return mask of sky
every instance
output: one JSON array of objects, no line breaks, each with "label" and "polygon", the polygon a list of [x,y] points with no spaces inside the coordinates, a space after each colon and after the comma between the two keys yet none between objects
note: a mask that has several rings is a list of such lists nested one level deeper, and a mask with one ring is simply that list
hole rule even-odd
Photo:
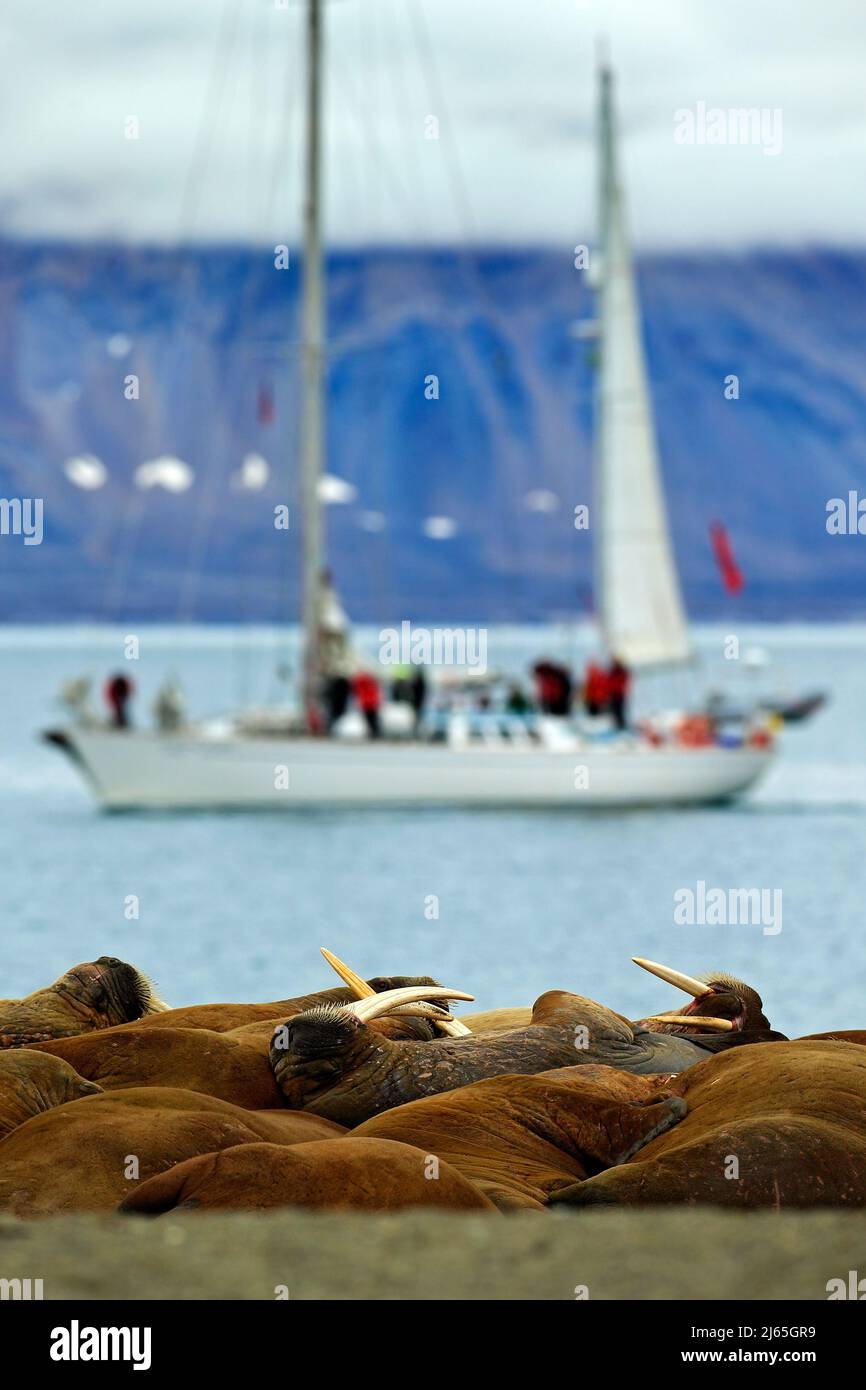
[{"label": "sky", "polygon": [[[636,242],[645,248],[863,243],[866,222],[866,4],[860,0],[507,0],[327,0],[326,23],[326,227],[330,243],[473,241],[571,246],[592,236],[594,195],[593,128],[595,54],[602,35],[614,64],[632,225]],[[149,0],[140,6],[107,0],[5,0],[0,14],[1,112],[4,154],[0,170],[0,235],[158,242],[202,241],[295,242],[299,233],[301,194],[304,0]],[[749,142],[733,141],[727,112],[755,107],[765,122]]]}]

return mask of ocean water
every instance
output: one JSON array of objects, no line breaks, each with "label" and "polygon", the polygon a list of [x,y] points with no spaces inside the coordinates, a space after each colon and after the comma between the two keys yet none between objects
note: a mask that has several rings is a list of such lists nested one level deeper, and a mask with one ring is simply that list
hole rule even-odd
[{"label": "ocean water", "polygon": [[[739,629],[740,660],[723,659],[724,628],[697,630],[708,681],[744,691],[760,681],[792,692],[824,687],[832,701],[811,723],[784,732],[775,769],[750,798],[725,808],[597,814],[459,810],[109,816],[99,812],[66,759],[38,739],[39,730],[61,717],[54,697],[62,679],[87,671],[97,682],[123,665],[122,629],[8,628],[0,631],[0,857],[3,899],[1,996],[12,997],[39,987],[78,961],[114,953],[152,974],[169,1003],[280,998],[334,983],[317,949],[328,945],[363,974],[427,973],[476,995],[478,1008],[527,1003],[555,986],[591,995],[631,1017],[681,1005],[677,993],[629,963],[638,954],[696,973],[712,968],[731,970],[758,988],[774,1026],[791,1035],[837,1027],[866,1027],[863,901],[866,894],[866,626]],[[146,719],[154,690],[169,671],[181,675],[191,711],[200,715],[279,696],[296,648],[296,635],[261,629],[139,629],[140,658],[126,667],[136,679],[138,715]],[[677,925],[674,894],[701,881],[711,888],[759,888],[781,897],[781,931],[767,932],[759,925]],[[538,654],[582,658],[590,648],[585,630],[496,628],[489,636],[489,664],[519,673]],[[667,688],[647,680],[640,699],[685,698],[685,677]],[[754,643],[770,653],[771,668],[756,673],[743,658]],[[125,903],[132,894],[139,900],[138,920],[126,920]]]}]

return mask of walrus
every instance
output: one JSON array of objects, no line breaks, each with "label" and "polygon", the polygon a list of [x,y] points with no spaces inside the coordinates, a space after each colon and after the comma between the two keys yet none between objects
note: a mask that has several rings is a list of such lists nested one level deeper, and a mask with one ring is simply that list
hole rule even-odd
[{"label": "walrus", "polygon": [[414,1207],[495,1212],[496,1208],[479,1189],[446,1161],[431,1163],[431,1158],[422,1149],[384,1139],[348,1137],[281,1147],[266,1143],[252,1144],[192,1158],[143,1184],[122,1203],[119,1211],[157,1216],[171,1210],[238,1209],[257,1210],[291,1206],[337,1210],[396,1211]]},{"label": "walrus", "polygon": [[[757,991],[732,975],[722,972],[708,972],[705,978],[694,977],[642,958],[632,957],[635,963],[693,996],[690,1004],[679,1010],[645,1017],[632,1025],[640,1029],[690,1037],[707,1051],[715,1051],[756,1041],[784,1040],[785,1035],[774,1031],[763,1013],[763,1003]],[[509,1027],[527,1026],[531,1011],[517,1008],[503,1008],[463,1017],[463,1022],[473,1034],[487,1033]]]},{"label": "walrus", "polygon": [[313,1115],[284,1111],[252,1112],[211,1097],[175,1088],[149,1087],[96,1094],[69,1102],[25,1121],[0,1142],[0,1211],[22,1218],[49,1216],[62,1212],[111,1211],[141,1183],[188,1158],[241,1144],[263,1142],[284,1145],[339,1137],[343,1128]]},{"label": "walrus", "polygon": [[632,1161],[552,1194],[550,1201],[579,1205],[702,1203],[742,1207],[866,1206],[866,1049],[854,1043],[811,1040],[765,1043],[716,1055],[672,1081],[669,1089],[685,1100],[689,1111],[676,1129],[649,1142]]},{"label": "walrus", "polygon": [[[397,990],[345,1006],[323,1005],[289,1019],[275,1034],[270,1049],[271,1066],[288,1106],[325,1116],[352,1128],[386,1109],[506,1073],[528,1074],[584,1063],[602,1063],[640,1073],[677,1073],[711,1054],[689,1038],[643,1031],[594,1001],[561,991],[549,991],[535,1002],[529,1027],[458,1038],[437,1038],[429,1042],[396,1041],[376,1035],[369,1023],[414,991]],[[429,989],[424,997],[456,999],[466,997],[454,991]]]},{"label": "walrus", "polygon": [[[269,1022],[276,1026],[288,1017],[322,1004],[347,1004],[357,997],[356,992],[347,988],[337,987],[291,998],[263,1003],[209,1003],[168,1009],[161,1017],[139,1019],[140,1026],[165,1026],[223,1032]],[[397,977],[376,977],[365,982],[372,992],[380,993],[391,989],[426,984],[435,986],[438,982],[427,976]]]},{"label": "walrus", "polygon": [[524,1208],[543,1210],[552,1191],[628,1160],[654,1137],[679,1123],[687,1108],[685,1102],[667,1091],[668,1076],[640,1076],[603,1066],[585,1065],[538,1074],[501,1076],[409,1103],[375,1116],[352,1132],[351,1139],[380,1138],[411,1144],[446,1161],[474,1183],[501,1210]]},{"label": "walrus", "polygon": [[67,1061],[26,1048],[17,1048],[0,1054],[0,1140],[26,1121],[43,1112],[71,1101],[99,1093],[102,1088],[78,1074]]},{"label": "walrus", "polygon": [[[173,1013],[155,1014],[153,1028],[129,1024],[35,1044],[33,1049],[66,1059],[80,1075],[109,1090],[150,1085],[182,1088],[209,1095],[254,1111],[284,1107],[285,1103],[269,1062],[269,1049],[274,1030],[283,1020],[263,1020],[220,1032],[205,1029],[166,1026]],[[386,1036],[398,1039],[430,1040],[435,1036],[432,1019],[396,1013],[373,1021],[371,1027]]]},{"label": "walrus", "polygon": [[763,1002],[757,991],[732,975],[722,972],[708,972],[705,978],[690,976],[666,966],[634,956],[634,963],[692,996],[689,1005],[665,1014],[650,1015],[635,1026],[650,1027],[654,1031],[690,1036],[711,1052],[749,1043],[787,1040],[784,1034],[774,1031],[763,1011]]},{"label": "walrus", "polygon": [[151,982],[137,968],[114,957],[103,956],[97,960],[76,965],[49,986],[20,999],[0,1000],[0,1047],[26,1047],[41,1041],[70,1036],[141,1019],[146,1015],[163,1013],[166,1007],[156,996]]}]

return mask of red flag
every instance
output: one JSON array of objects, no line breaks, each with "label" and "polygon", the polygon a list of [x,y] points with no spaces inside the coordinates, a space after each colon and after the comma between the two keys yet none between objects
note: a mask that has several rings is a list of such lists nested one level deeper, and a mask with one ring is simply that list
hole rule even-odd
[{"label": "red flag", "polygon": [[265,425],[270,425],[274,418],[274,403],[271,391],[268,386],[263,386],[259,388],[257,411],[257,417],[260,424]]},{"label": "red flag", "polygon": [[718,522],[713,522],[710,527],[710,537],[715,557],[718,565],[726,593],[739,593],[744,587],[744,577],[737,564],[729,538],[723,525]]}]

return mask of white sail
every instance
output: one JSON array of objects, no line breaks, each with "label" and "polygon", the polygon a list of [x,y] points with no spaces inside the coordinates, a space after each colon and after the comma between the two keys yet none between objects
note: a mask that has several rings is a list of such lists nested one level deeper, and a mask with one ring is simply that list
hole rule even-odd
[{"label": "white sail", "polygon": [[672,552],[647,380],[637,294],[616,151],[610,70],[600,72],[600,274],[598,278],[600,359],[596,411],[595,593],[602,630],[608,651],[632,667],[684,663],[692,657],[688,627]]}]

